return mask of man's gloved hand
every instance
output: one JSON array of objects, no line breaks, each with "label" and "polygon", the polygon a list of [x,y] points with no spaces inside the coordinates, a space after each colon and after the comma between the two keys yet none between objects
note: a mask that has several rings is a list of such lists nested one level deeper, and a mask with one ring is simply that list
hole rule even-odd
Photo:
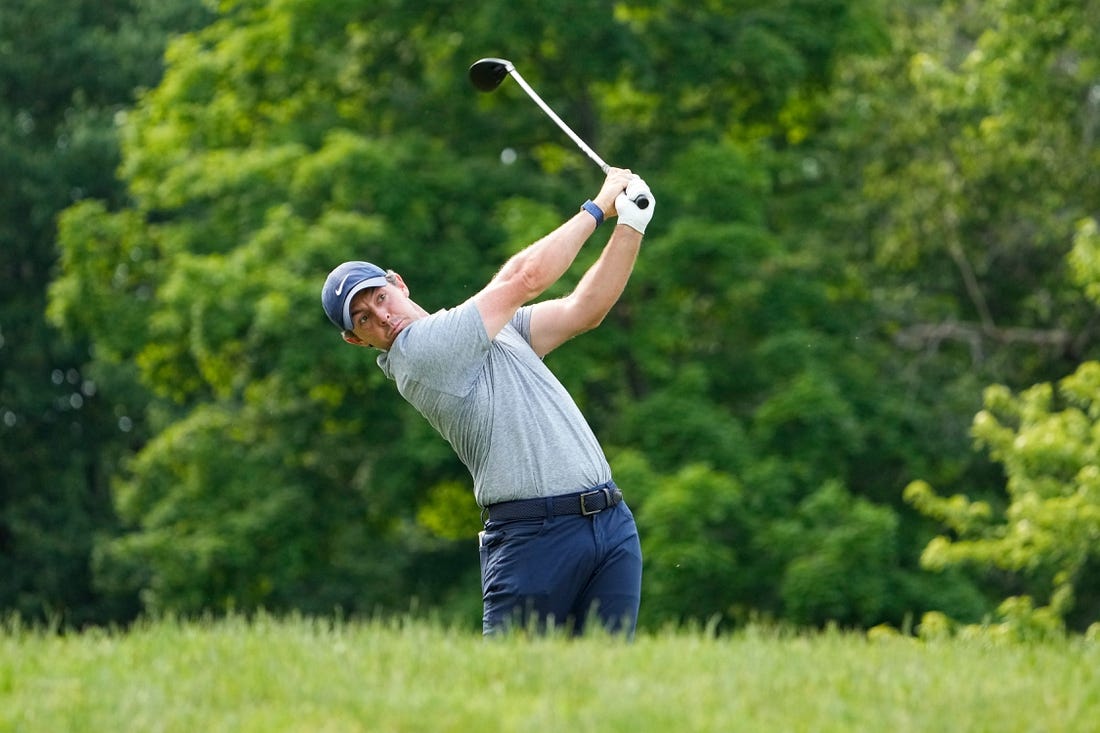
[{"label": "man's gloved hand", "polygon": [[[619,224],[624,224],[643,234],[653,215],[655,204],[654,197],[645,181],[638,176],[634,176],[623,193],[617,196],[615,203]],[[640,194],[645,194],[649,202],[646,208],[640,210],[635,201]]]}]

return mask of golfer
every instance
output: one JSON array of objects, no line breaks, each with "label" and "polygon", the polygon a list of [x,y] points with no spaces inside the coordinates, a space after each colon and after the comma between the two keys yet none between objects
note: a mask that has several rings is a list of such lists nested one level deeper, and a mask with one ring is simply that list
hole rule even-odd
[{"label": "golfer", "polygon": [[[558,228],[509,259],[483,289],[461,305],[430,314],[410,298],[410,288],[399,274],[359,261],[342,263],[329,274],[321,291],[324,310],[349,344],[382,350],[376,362],[400,393],[446,438],[470,472],[485,524],[480,540],[484,633],[489,636],[517,624],[538,629],[565,628],[579,635],[593,619],[612,632],[633,636],[639,609],[642,559],[635,521],[614,481],[602,448],[571,396],[543,363],[543,357],[574,336],[598,326],[622,294],[656,204],[646,183],[629,170],[611,168],[597,196]],[[600,256],[568,296],[530,304],[564,274],[595,229],[612,216],[618,221]],[[633,201],[643,192],[651,201],[641,210]]]}]

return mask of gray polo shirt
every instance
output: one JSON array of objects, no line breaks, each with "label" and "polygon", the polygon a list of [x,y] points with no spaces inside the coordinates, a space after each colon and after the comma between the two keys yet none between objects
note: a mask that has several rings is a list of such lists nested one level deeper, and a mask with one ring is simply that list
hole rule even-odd
[{"label": "gray polo shirt", "polygon": [[469,301],[455,308],[443,310],[413,322],[400,333],[389,351],[380,355],[377,362],[387,377],[394,380],[400,393],[447,439],[472,475],[476,500],[483,506],[503,501],[571,493],[611,480],[611,470],[597,440],[573,399],[530,346],[530,306],[522,308],[491,342],[474,302]]}]

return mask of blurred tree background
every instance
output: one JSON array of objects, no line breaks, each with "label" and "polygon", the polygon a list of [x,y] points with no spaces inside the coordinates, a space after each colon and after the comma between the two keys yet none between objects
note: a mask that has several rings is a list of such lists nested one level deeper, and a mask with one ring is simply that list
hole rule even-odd
[{"label": "blurred tree background", "polygon": [[[447,446],[383,378],[368,352],[344,347],[317,304],[322,277],[342,259],[367,258],[399,271],[428,310],[454,305],[475,293],[510,254],[557,224],[598,188],[602,176],[512,83],[490,96],[475,93],[464,72],[480,56],[510,57],[541,95],[608,160],[644,174],[660,201],[628,292],[601,328],[547,357],[597,431],[638,518],[646,560],[642,623],[770,618],[808,625],[903,625],[931,610],[968,623],[1036,608],[1076,630],[1098,620],[1097,294],[1100,290],[1100,2],[924,1],[900,7],[874,0],[705,3],[665,0],[502,2],[251,0],[92,3],[33,0],[0,11],[0,157],[5,171],[0,222],[0,608],[75,624],[124,622],[143,612],[197,613],[257,609],[356,614],[426,609],[477,628],[481,611],[470,478]],[[553,294],[565,292],[599,249],[602,231]]]},{"label": "blurred tree background", "polygon": [[111,209],[127,205],[126,184],[115,175],[121,158],[116,123],[136,101],[139,90],[156,84],[162,72],[163,49],[172,34],[204,26],[213,15],[195,0],[104,2],[97,0],[31,0],[0,6],[0,338],[0,607],[32,618],[57,617],[80,623],[124,617],[136,611],[135,596],[108,597],[95,588],[90,561],[96,539],[117,532],[109,484],[121,458],[139,449],[148,437],[141,415],[149,400],[132,371],[121,365],[99,368],[95,335],[71,328],[67,336],[45,320],[47,285],[58,274],[57,215],[71,203],[92,199]]}]

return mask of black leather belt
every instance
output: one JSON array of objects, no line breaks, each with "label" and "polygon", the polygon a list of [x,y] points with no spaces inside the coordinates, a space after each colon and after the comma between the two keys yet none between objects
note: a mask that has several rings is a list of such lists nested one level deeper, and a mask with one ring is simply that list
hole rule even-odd
[{"label": "black leather belt", "polygon": [[609,482],[594,489],[577,494],[510,501],[490,505],[484,509],[489,522],[497,522],[544,518],[561,515],[592,515],[614,506],[622,501],[622,493],[613,482]]}]

